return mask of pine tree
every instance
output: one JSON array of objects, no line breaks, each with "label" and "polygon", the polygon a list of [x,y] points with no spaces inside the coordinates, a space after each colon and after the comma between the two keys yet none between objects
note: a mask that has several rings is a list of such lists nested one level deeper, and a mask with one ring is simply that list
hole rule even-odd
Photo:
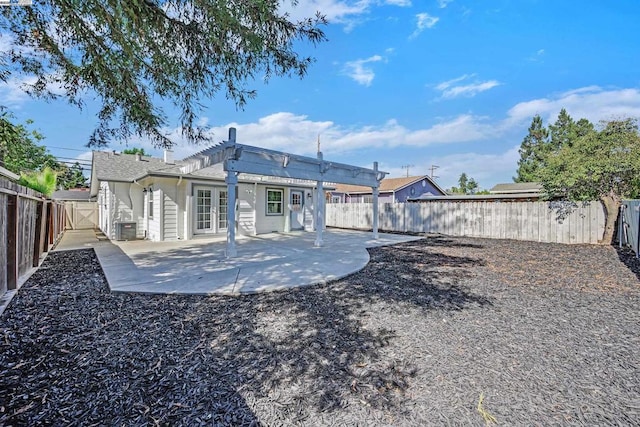
[{"label": "pine tree", "polygon": [[540,171],[544,164],[544,158],[549,149],[549,132],[543,124],[543,120],[539,115],[535,115],[529,128],[528,133],[523,140],[519,149],[520,159],[518,162],[517,176],[514,178],[514,182],[536,182],[540,176]]}]

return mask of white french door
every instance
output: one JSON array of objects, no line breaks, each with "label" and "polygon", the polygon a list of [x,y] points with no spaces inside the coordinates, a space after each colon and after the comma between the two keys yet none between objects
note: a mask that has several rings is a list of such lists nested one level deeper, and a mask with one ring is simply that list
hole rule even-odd
[{"label": "white french door", "polygon": [[228,204],[227,190],[219,188],[202,186],[194,186],[194,202],[195,206],[194,229],[194,234],[207,234],[218,233],[226,230],[227,226]]}]

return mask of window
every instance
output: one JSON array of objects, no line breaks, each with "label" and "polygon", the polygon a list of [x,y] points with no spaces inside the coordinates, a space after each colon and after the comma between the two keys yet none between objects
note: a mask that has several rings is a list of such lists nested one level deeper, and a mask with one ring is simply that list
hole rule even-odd
[{"label": "window", "polygon": [[267,193],[266,212],[267,215],[283,215],[283,195],[284,191],[281,189],[267,189]]},{"label": "window", "polygon": [[339,196],[333,195],[331,199],[331,203],[341,203],[341,197]]},{"label": "window", "polygon": [[154,197],[153,188],[149,187],[147,194],[148,194],[148,218],[152,219],[153,217]]},{"label": "window", "polygon": [[363,203],[373,203],[373,196],[371,195],[364,195],[363,199]]},{"label": "window", "polygon": [[228,209],[228,192],[225,190],[219,190],[218,196],[219,202],[218,228],[219,229],[227,229]]}]

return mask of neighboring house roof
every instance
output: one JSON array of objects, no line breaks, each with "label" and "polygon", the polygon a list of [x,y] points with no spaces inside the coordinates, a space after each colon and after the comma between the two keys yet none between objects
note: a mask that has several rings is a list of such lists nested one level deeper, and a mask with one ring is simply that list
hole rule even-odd
[{"label": "neighboring house roof", "polygon": [[[423,175],[421,176],[415,176],[396,178],[385,178],[380,183],[379,192],[391,192],[398,191],[417,182],[421,181],[425,179],[431,183],[434,187],[442,192],[443,195],[446,192],[440,188],[440,186],[427,175]],[[343,184],[336,184],[336,192],[348,194],[367,194],[372,193],[372,189],[368,187]]]},{"label": "neighboring house roof", "polygon": [[51,198],[55,200],[76,201],[90,201],[90,193],[89,189],[82,189],[60,190],[54,191]]},{"label": "neighboring house roof", "polygon": [[496,184],[490,191],[491,194],[507,194],[526,193],[530,193],[539,194],[543,191],[543,187],[540,183],[530,182],[526,182],[524,183],[504,183]]},{"label": "neighboring house roof", "polygon": [[6,177],[7,178],[13,181],[16,181],[20,179],[20,175],[16,174],[1,166],[0,167],[0,176]]}]

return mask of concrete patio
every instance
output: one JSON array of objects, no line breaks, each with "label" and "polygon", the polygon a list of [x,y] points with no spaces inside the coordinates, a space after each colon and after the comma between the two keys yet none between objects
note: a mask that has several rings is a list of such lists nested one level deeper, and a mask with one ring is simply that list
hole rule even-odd
[{"label": "concrete patio", "polygon": [[290,233],[275,233],[256,236],[237,236],[237,257],[225,258],[225,237],[204,238],[187,241],[162,242],[136,241],[112,242],[106,239],[99,239],[93,230],[67,231],[55,250],[94,248],[112,292],[170,293],[175,294],[223,294],[234,295],[276,290],[328,282],[345,276],[360,270],[369,262],[369,255],[366,248],[393,244],[419,239],[413,236],[379,233],[379,239],[373,239],[372,233],[348,230],[327,230],[324,234],[324,245],[319,248],[314,247],[315,233],[302,232]]}]

